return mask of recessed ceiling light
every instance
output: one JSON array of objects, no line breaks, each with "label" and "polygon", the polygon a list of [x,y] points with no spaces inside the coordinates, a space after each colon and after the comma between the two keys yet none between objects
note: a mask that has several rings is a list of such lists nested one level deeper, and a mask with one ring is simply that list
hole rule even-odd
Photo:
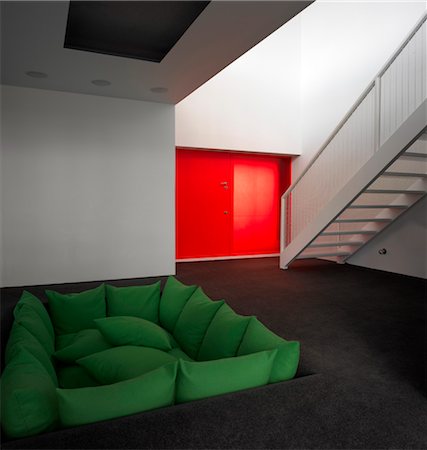
[{"label": "recessed ceiling light", "polygon": [[154,87],[150,88],[150,91],[154,93],[164,93],[168,92],[168,88],[164,87]]},{"label": "recessed ceiling light", "polygon": [[25,72],[26,75],[35,78],[47,78],[48,75],[46,73],[37,71],[29,71]]},{"label": "recessed ceiling light", "polygon": [[92,80],[91,82],[93,85],[102,87],[111,85],[111,82],[107,80],[101,79],[94,79],[96,80]]}]

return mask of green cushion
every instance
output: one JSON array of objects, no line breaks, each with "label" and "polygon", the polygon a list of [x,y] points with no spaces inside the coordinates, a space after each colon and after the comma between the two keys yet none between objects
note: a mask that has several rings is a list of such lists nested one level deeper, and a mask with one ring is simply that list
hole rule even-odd
[{"label": "green cushion", "polygon": [[179,361],[179,370],[177,378],[176,395],[176,402],[181,403],[250,388],[267,384],[269,379],[275,355],[277,351],[273,350],[239,357],[227,358],[213,361],[197,362]]},{"label": "green cushion", "polygon": [[167,281],[163,290],[160,302],[159,314],[160,324],[169,331],[173,332],[175,326],[179,316],[186,303],[196,289],[197,285],[186,286],[175,278],[170,276]]},{"label": "green cushion", "polygon": [[79,389],[57,389],[60,419],[63,426],[75,426],[124,416],[170,405],[174,402],[175,381],[178,363],[174,362],[141,376],[128,380],[106,386],[90,387]]},{"label": "green cushion", "polygon": [[158,324],[158,313],[160,297],[160,281],[153,284],[141,286],[120,287],[116,287],[109,285],[106,286],[106,293],[108,312],[108,316],[131,316],[145,319]]},{"label": "green cushion", "polygon": [[201,288],[198,288],[186,303],[178,319],[173,333],[175,338],[183,349],[191,358],[195,359],[207,329],[218,310],[225,303],[221,301],[214,302],[205,294]]},{"label": "green cushion", "polygon": [[168,353],[178,359],[183,359],[187,361],[194,361],[193,359],[188,356],[185,352],[180,349],[181,348],[176,347],[169,351]]},{"label": "green cushion", "polygon": [[23,305],[27,305],[34,309],[40,317],[52,338],[55,336],[53,326],[51,320],[47,311],[45,307],[41,301],[34,295],[27,291],[23,291],[23,293],[20,299],[16,305],[15,308],[14,314],[19,311],[19,310]]},{"label": "green cushion", "polygon": [[69,389],[98,386],[99,384],[84,368],[78,365],[72,365],[68,366],[59,367],[57,373],[58,377],[58,383],[60,388]]},{"label": "green cushion", "polygon": [[22,349],[9,363],[4,370],[1,380],[1,418],[2,426],[7,436],[11,438],[17,438],[34,435],[42,432],[54,429],[57,424],[58,418],[57,401],[54,383],[41,363],[27,351]]},{"label": "green cushion", "polygon": [[55,352],[54,355],[57,359],[63,362],[72,363],[79,359],[91,354],[105,350],[112,347],[100,332],[98,329],[86,329],[72,335],[73,337],[70,343],[66,346]]},{"label": "green cushion", "polygon": [[44,367],[55,385],[58,385],[58,381],[53,363],[50,357],[42,345],[27,329],[15,322],[14,321],[10,334],[5,350],[5,363],[6,365],[19,353],[21,349],[25,349],[37,359]]},{"label": "green cushion", "polygon": [[54,340],[50,334],[39,314],[30,306],[24,303],[19,309],[14,311],[15,318],[15,322],[27,329],[40,343],[48,354],[51,355],[54,351]]},{"label": "green cushion", "polygon": [[49,302],[50,313],[56,334],[65,334],[74,333],[84,329],[95,328],[94,319],[106,317],[105,287],[103,283],[99,287],[78,293],[68,294],[61,294],[57,292],[48,290],[46,292]]},{"label": "green cushion", "polygon": [[158,325],[147,320],[135,317],[125,316],[115,316],[96,320],[96,325],[102,334],[111,344],[116,346],[131,345],[151,347],[166,351],[171,350],[176,344],[172,336],[165,330]]},{"label": "green cushion", "polygon": [[122,346],[112,348],[86,357],[78,360],[77,363],[82,366],[98,381],[102,384],[111,384],[138,376],[158,368],[166,364],[176,361],[175,357],[157,349],[135,346]]},{"label": "green cushion", "polygon": [[225,302],[218,311],[207,330],[198,354],[197,360],[210,360],[231,357],[235,356],[240,345],[244,334],[251,318],[242,316],[235,313]]},{"label": "green cushion", "polygon": [[55,344],[56,351],[60,350],[72,344],[73,341],[78,333],[71,333],[69,334],[56,335]]},{"label": "green cushion", "polygon": [[288,380],[294,377],[298,367],[300,348],[299,342],[295,341],[288,341],[278,336],[268,329],[256,318],[252,318],[249,324],[237,354],[244,355],[265,350],[277,349],[278,351],[274,362],[270,379],[271,383]]}]

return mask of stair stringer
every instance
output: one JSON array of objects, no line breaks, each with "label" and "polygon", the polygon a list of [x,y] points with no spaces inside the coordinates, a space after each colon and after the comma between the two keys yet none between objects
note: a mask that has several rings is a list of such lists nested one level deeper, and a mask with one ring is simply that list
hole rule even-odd
[{"label": "stair stringer", "polygon": [[325,229],[385,170],[416,138],[423,131],[427,124],[427,100],[424,100],[420,105],[399,127],[390,137],[376,152],[369,160],[329,202],[312,222],[308,225],[281,252],[280,257],[280,267],[285,270],[290,263],[296,259],[301,252],[311,244],[318,236]]}]

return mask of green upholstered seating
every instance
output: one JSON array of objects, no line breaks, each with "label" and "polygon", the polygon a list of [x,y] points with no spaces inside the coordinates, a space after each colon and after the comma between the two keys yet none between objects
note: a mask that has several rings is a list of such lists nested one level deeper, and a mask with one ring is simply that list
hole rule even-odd
[{"label": "green upholstered seating", "polygon": [[75,426],[120,417],[145,411],[287,380],[295,376],[299,360],[299,342],[288,341],[274,334],[254,317],[241,316],[223,301],[212,301],[200,287],[185,285],[173,277],[169,277],[162,292],[160,281],[151,285],[124,287],[116,287],[102,284],[97,288],[74,294],[62,294],[52,291],[46,291],[50,311],[33,295],[25,290],[14,311],[15,321],[6,347],[5,358],[6,366],[1,379],[1,421],[4,432],[10,438],[21,438],[64,427]]}]

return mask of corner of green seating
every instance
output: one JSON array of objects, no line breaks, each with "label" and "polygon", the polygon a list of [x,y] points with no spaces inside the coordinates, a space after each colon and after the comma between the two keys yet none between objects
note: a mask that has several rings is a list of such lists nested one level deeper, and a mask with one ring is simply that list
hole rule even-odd
[{"label": "corner of green seating", "polygon": [[15,321],[13,324],[5,349],[5,362],[6,366],[19,354],[22,349],[27,351],[41,363],[46,370],[55,385],[58,384],[55,368],[51,357],[39,340],[24,327]]},{"label": "corner of green seating", "polygon": [[184,307],[189,299],[197,289],[197,285],[185,285],[173,276],[169,276],[163,289],[160,301],[159,310],[159,319],[162,326],[170,332],[173,332],[177,321]]},{"label": "corner of green seating", "polygon": [[33,307],[26,303],[22,303],[14,310],[15,322],[23,327],[36,338],[46,351],[49,356],[54,352],[54,338],[51,334],[46,326],[44,321],[39,314]]},{"label": "corner of green seating", "polygon": [[235,356],[248,326],[251,317],[238,315],[233,310],[226,302],[218,310],[207,329],[197,356],[197,360],[209,360]]},{"label": "corner of green seating", "polygon": [[45,291],[48,298],[51,319],[57,335],[73,333],[86,329],[95,328],[94,320],[106,316],[105,284],[102,284],[98,287],[77,293],[67,294],[63,294],[50,290]]},{"label": "corner of green seating", "polygon": [[205,336],[207,330],[214,317],[224,302],[223,300],[219,301],[213,301],[206,295],[200,286],[194,292],[185,305],[176,323],[173,333],[173,335],[182,348],[191,358],[196,359],[200,347]]},{"label": "corner of green seating", "polygon": [[43,365],[30,353],[26,349],[21,349],[7,365],[2,375],[1,382],[1,423],[6,435],[11,438],[20,438],[55,429],[58,423],[58,414],[56,392],[56,387]]},{"label": "corner of green seating", "polygon": [[270,383],[289,380],[295,376],[298,366],[300,354],[300,344],[296,341],[288,341],[278,336],[261,323],[257,318],[253,317],[249,323],[240,346],[236,355],[244,355],[265,350],[277,349],[278,351],[274,362],[270,379]]}]

